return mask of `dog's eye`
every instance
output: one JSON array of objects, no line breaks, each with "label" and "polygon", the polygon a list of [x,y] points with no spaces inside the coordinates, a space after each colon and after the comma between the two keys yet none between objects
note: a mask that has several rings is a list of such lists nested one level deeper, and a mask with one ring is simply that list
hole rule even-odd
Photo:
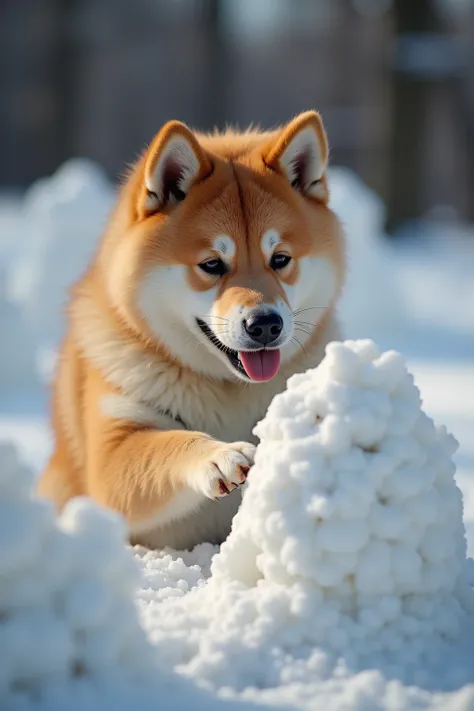
[{"label": "dog's eye", "polygon": [[282,253],[276,253],[272,255],[270,262],[270,267],[275,270],[280,270],[287,266],[291,260],[291,258],[288,254]]},{"label": "dog's eye", "polygon": [[211,259],[201,263],[198,266],[206,273],[212,275],[218,276],[222,276],[227,273],[228,269],[226,264],[220,259]]},{"label": "dog's eye", "polygon": [[179,185],[175,185],[170,188],[168,193],[167,200],[168,201],[173,204],[177,204],[183,201],[186,197],[186,193],[177,186]]}]

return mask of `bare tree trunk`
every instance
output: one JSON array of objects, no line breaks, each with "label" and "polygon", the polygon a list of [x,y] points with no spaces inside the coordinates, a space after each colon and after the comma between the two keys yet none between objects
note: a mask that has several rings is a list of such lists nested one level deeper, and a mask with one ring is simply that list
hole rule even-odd
[{"label": "bare tree trunk", "polygon": [[204,0],[204,18],[206,38],[205,42],[207,59],[207,65],[204,78],[204,86],[202,110],[203,120],[203,127],[209,129],[214,127],[223,128],[228,117],[227,89],[231,81],[230,72],[230,64],[228,60],[228,49],[223,22],[223,0]]},{"label": "bare tree trunk", "polygon": [[0,4],[0,85],[3,89],[0,113],[0,183],[13,186],[24,187],[37,177],[51,173],[72,151],[71,141],[74,119],[74,97],[76,89],[72,44],[74,0],[44,0],[40,3],[30,0],[3,0]]},{"label": "bare tree trunk", "polygon": [[75,154],[75,136],[78,130],[76,109],[77,103],[78,80],[77,67],[77,48],[75,38],[75,29],[77,4],[76,0],[50,0],[54,9],[54,17],[56,29],[52,56],[51,77],[55,99],[55,119],[56,163],[60,164]]},{"label": "bare tree trunk", "polygon": [[[389,157],[388,214],[387,229],[392,231],[405,221],[418,217],[422,210],[423,135],[426,119],[427,102],[431,81],[411,71],[400,67],[397,60],[392,72],[392,121]],[[439,24],[432,0],[395,0],[394,5],[396,37],[398,42],[406,36],[439,31]]]}]

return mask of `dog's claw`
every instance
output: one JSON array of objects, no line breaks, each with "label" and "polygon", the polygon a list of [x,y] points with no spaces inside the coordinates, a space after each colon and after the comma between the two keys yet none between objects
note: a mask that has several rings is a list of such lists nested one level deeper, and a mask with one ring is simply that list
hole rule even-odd
[{"label": "dog's claw", "polygon": [[218,446],[216,451],[212,452],[212,457],[204,462],[202,489],[204,494],[211,500],[220,500],[246,484],[248,474],[253,464],[255,446],[244,442],[226,444],[222,443]]},{"label": "dog's claw", "polygon": [[231,492],[230,491],[223,479],[219,479],[219,483],[218,481],[219,487],[219,492],[223,495],[227,495]]}]

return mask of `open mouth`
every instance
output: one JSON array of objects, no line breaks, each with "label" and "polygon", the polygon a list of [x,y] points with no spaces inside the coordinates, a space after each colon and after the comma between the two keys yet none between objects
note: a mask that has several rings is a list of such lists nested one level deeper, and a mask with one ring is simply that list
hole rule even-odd
[{"label": "open mouth", "polygon": [[200,329],[213,345],[225,354],[232,367],[241,375],[255,382],[264,382],[272,379],[277,374],[280,364],[280,349],[267,349],[263,348],[250,351],[237,351],[224,345],[203,320],[195,319]]}]

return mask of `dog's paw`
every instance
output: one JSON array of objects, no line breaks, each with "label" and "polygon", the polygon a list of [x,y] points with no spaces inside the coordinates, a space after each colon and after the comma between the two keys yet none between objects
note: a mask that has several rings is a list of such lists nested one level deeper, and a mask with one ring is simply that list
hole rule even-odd
[{"label": "dog's paw", "polygon": [[232,443],[216,443],[216,447],[202,464],[199,472],[195,472],[197,481],[194,482],[206,497],[214,499],[226,496],[236,488],[242,485],[246,482],[248,471],[254,462],[255,446],[247,442],[236,442]]}]

